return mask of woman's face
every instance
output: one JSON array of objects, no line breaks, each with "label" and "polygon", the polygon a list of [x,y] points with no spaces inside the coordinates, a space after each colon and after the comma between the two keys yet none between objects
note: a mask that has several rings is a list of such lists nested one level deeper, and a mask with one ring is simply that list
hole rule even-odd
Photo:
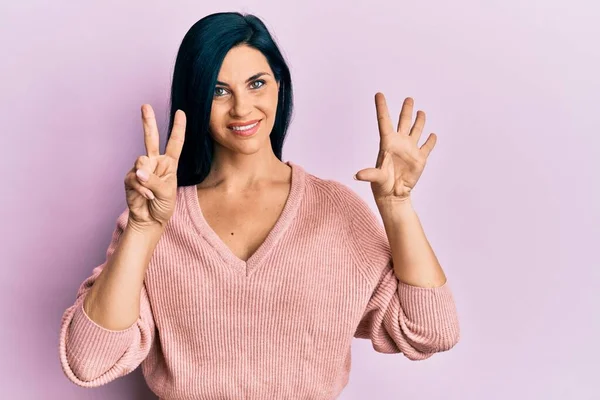
[{"label": "woman's face", "polygon": [[226,148],[236,153],[251,154],[270,144],[269,136],[274,124],[278,101],[278,90],[279,86],[265,57],[260,51],[245,45],[232,48],[227,54],[219,72],[213,98],[209,127],[216,144]]}]

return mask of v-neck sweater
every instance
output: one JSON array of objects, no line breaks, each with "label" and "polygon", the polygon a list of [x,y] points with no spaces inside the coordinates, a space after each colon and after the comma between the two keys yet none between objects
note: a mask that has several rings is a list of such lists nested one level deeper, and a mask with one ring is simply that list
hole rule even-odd
[{"label": "v-neck sweater", "polygon": [[139,366],[150,389],[162,400],[185,399],[336,399],[347,384],[351,365],[351,343],[353,338],[370,339],[375,352],[400,353],[412,360],[422,360],[453,347],[459,340],[458,316],[449,284],[432,288],[415,287],[398,280],[394,272],[390,246],[382,224],[364,200],[343,183],[317,177],[289,160],[292,174],[290,191],[282,212],[266,239],[247,261],[238,258],[210,227],[202,214],[195,185],[178,187],[174,212],[156,246],[147,269],[140,297],[140,317],[131,327],[121,331],[106,330],[90,319],[83,309],[83,300],[116,247],[128,221],[128,208],[120,214],[103,263],[95,268],[79,288],[74,303],[64,312],[60,333],[59,354],[63,371],[72,382],[83,387],[101,386],[129,373]]}]

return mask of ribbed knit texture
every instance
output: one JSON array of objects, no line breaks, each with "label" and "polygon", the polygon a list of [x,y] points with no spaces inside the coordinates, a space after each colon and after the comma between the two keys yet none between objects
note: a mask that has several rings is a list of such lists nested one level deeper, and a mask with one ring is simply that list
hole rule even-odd
[{"label": "ribbed knit texture", "polygon": [[[351,342],[354,337],[370,339],[376,352],[402,353],[411,360],[422,360],[454,346],[459,339],[459,326],[454,302],[448,284],[435,288],[418,288],[400,282],[394,274],[390,249],[383,226],[365,202],[347,186],[335,181],[318,178],[294,163],[288,162],[292,169],[291,191],[280,217],[262,245],[246,262],[237,258],[210,227],[202,215],[194,185],[178,188],[176,209],[155,249],[147,271],[141,297],[141,313],[137,322],[124,331],[107,330],[94,323],[83,310],[83,300],[106,262],[94,268],[91,276],[82,283],[73,306],[64,312],[60,334],[60,359],[64,372],[71,381],[83,387],[97,387],[127,374],[140,365],[148,386],[163,400],[182,399],[336,399],[347,383],[351,364]],[[111,256],[127,223],[129,213],[126,209],[119,217],[106,256]]]}]

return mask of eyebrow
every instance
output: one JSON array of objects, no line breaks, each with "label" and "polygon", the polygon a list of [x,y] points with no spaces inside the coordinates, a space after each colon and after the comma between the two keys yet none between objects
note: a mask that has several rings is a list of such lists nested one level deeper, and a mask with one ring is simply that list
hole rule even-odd
[{"label": "eyebrow", "polygon": [[[256,74],[255,74],[246,80],[246,83],[248,83],[264,75],[271,75],[266,72],[260,72]],[[229,85],[228,84],[217,80],[216,83],[218,85],[229,87]]]}]

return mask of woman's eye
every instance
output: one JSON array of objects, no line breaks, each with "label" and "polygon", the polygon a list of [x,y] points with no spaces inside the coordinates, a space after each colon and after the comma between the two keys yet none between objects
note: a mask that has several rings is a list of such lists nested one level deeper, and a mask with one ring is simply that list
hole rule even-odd
[{"label": "woman's eye", "polygon": [[225,89],[220,87],[216,87],[214,93],[215,96],[221,96],[225,94]]},{"label": "woman's eye", "polygon": [[[221,87],[215,87],[214,94],[215,97],[219,97],[223,96],[227,94],[227,90],[225,88]],[[253,89],[257,89],[265,85],[266,82],[263,80],[257,80],[251,83],[251,88]]]},{"label": "woman's eye", "polygon": [[[258,88],[262,87],[265,83],[265,81],[261,80],[257,80],[253,82],[252,85],[253,88]],[[261,84],[257,86],[256,84]]]}]

